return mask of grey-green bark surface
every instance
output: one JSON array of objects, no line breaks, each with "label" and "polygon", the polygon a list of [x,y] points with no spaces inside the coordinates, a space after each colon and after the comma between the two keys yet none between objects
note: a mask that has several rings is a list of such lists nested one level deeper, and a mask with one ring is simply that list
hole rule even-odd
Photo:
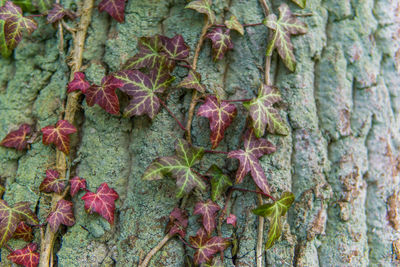
[{"label": "grey-green bark surface", "polygon": [[[292,38],[298,63],[296,72],[290,73],[275,56],[272,61],[273,80],[283,95],[282,114],[292,129],[288,136],[267,136],[279,148],[276,153],[262,158],[261,162],[275,194],[290,189],[297,198],[288,215],[281,240],[264,255],[267,266],[399,266],[394,244],[400,239],[400,231],[394,229],[388,215],[388,199],[399,190],[400,102],[400,75],[396,69],[395,54],[399,46],[400,2],[395,0],[309,0],[304,11],[286,1],[272,1],[275,13],[280,3],[286,2],[298,13],[313,13],[303,18],[310,30],[306,35]],[[111,226],[99,216],[85,214],[80,192],[74,199],[77,223],[61,233],[56,248],[58,266],[135,266],[162,239],[169,212],[180,202],[175,197],[175,181],[168,179],[149,182],[140,179],[149,163],[157,157],[172,154],[175,139],[183,135],[174,121],[164,109],[152,122],[147,117],[123,118],[107,114],[97,106],[89,108],[84,100],[78,118],[78,133],[72,142],[77,146],[74,172],[88,181],[89,189],[94,190],[105,181],[119,193],[115,225]],[[55,123],[61,114],[69,73],[63,59],[59,57],[57,31],[42,21],[41,26],[32,36],[23,40],[10,59],[0,59],[0,139],[23,122],[36,124],[36,129]],[[193,51],[203,24],[203,16],[185,8],[186,0],[127,0],[126,23],[118,24],[103,13],[94,12],[85,47],[84,68],[89,80],[99,82],[103,75],[116,70],[137,51],[138,37],[161,33],[170,37],[178,33],[183,36]],[[254,97],[263,78],[262,67],[269,31],[263,26],[246,28],[244,37],[233,32],[235,48],[220,62],[212,63],[210,45],[207,40],[201,53],[198,68],[210,92],[217,90],[230,99]],[[37,141],[26,153],[0,147],[0,176],[7,189],[4,198],[7,202],[30,201],[44,222],[49,206],[49,197],[37,191],[46,169],[55,165],[55,150]],[[239,217],[237,233],[240,237],[237,266],[255,266],[257,218],[249,212],[256,204],[256,195],[235,191],[231,211]],[[257,0],[214,0],[213,7],[220,23],[232,13],[243,23],[258,23],[265,17]],[[184,254],[194,252],[185,249],[180,241],[173,239],[151,261],[151,266],[182,266]],[[218,149],[228,151],[238,147],[245,122],[246,111],[239,107],[239,114]],[[188,90],[173,89],[168,100],[169,107],[184,121],[192,95]],[[210,147],[207,119],[195,117],[192,128],[194,144]],[[215,161],[230,171],[235,171],[238,162],[215,155],[207,155],[200,164],[204,171]],[[197,215],[190,218],[190,234],[194,234],[198,224]],[[247,176],[243,188],[254,189],[253,181]],[[226,266],[233,266],[229,249],[225,254]],[[198,196],[192,196],[187,206],[190,213]],[[65,51],[71,49],[71,37],[67,34]],[[187,73],[180,69],[176,74],[178,81]],[[22,242],[12,242],[14,248],[21,246]],[[231,228],[225,228],[224,235],[230,235]],[[63,1],[67,7],[74,1]],[[3,264],[7,255],[2,251]],[[121,95],[124,104],[128,100]]]}]

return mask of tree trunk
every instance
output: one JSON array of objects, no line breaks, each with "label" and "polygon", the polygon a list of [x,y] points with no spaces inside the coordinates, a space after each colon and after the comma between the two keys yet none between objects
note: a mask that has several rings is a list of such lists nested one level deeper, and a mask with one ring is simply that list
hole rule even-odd
[{"label": "tree trunk", "polygon": [[[400,257],[399,209],[400,131],[400,76],[394,55],[399,48],[400,4],[399,0],[309,0],[304,11],[285,0],[272,2],[275,14],[280,3],[287,2],[296,13],[312,13],[299,18],[308,24],[308,34],[292,38],[298,63],[296,72],[290,73],[275,55],[272,60],[273,80],[283,94],[282,114],[292,129],[288,136],[267,136],[278,148],[276,153],[260,159],[275,194],[288,190],[295,194],[296,200],[288,214],[281,239],[275,246],[266,252],[264,261],[267,266],[398,266]],[[73,141],[76,147],[73,172],[88,181],[89,189],[93,191],[105,181],[119,193],[115,225],[111,226],[99,216],[86,214],[83,209],[82,192],[74,198],[77,223],[60,234],[56,246],[57,266],[135,266],[163,237],[169,213],[180,201],[175,198],[175,181],[168,179],[157,181],[143,181],[140,176],[155,157],[173,154],[173,141],[183,133],[165,109],[152,121],[144,116],[130,119],[108,114],[97,106],[89,108],[84,100],[77,119],[78,133]],[[42,19],[39,29],[30,37],[23,40],[10,59],[0,59],[0,139],[21,123],[36,124],[36,129],[55,123],[60,117],[70,71],[58,49],[58,33]],[[128,0],[125,12],[127,22],[120,24],[111,20],[107,14],[94,11],[85,46],[84,70],[89,80],[98,83],[105,74],[118,70],[125,61],[136,53],[138,38],[161,33],[170,37],[181,33],[193,51],[203,24],[203,16],[185,8],[186,0]],[[199,59],[198,68],[209,91],[218,90],[228,99],[250,98],[256,95],[258,87],[263,80],[262,70],[268,35],[266,26],[247,27],[244,37],[233,32],[234,49],[225,59],[215,63],[211,59],[210,42],[206,42]],[[4,198],[7,202],[31,201],[43,223],[49,207],[49,198],[38,190],[46,169],[55,164],[55,152],[52,147],[43,145],[39,139],[26,153],[0,147],[0,176],[7,189]],[[234,192],[231,211],[238,216],[239,251],[235,266],[255,266],[258,218],[249,211],[256,206],[257,196],[249,193]],[[258,0],[213,0],[219,23],[234,13],[242,23],[258,23],[265,18]],[[194,253],[191,249],[186,250],[178,239],[172,239],[152,259],[149,266],[181,266],[186,253]],[[218,150],[237,149],[245,122],[246,111],[239,107],[239,113]],[[189,90],[173,89],[167,104],[181,121],[185,120],[191,97]],[[210,147],[207,119],[195,117],[192,133],[194,144]],[[236,160],[226,160],[222,155],[209,155],[201,162],[204,169],[216,162],[232,172],[237,166]],[[190,220],[190,235],[195,233],[197,221],[194,215]],[[252,180],[247,176],[243,188],[255,189]],[[226,266],[233,266],[230,250],[225,253]],[[71,35],[65,36],[66,54],[71,47]],[[197,197],[192,195],[187,206],[191,212]],[[13,241],[10,246],[19,249],[22,243]],[[177,77],[185,77],[185,71],[176,71]],[[2,259],[6,260],[6,251],[2,250]],[[67,7],[71,1],[63,1]]]}]

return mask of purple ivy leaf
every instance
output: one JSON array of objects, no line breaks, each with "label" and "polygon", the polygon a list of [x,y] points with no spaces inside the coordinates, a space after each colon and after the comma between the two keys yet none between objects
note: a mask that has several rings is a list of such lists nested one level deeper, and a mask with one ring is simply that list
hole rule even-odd
[{"label": "purple ivy leaf", "polygon": [[75,72],[74,75],[74,79],[70,82],[68,84],[68,88],[67,93],[70,93],[74,91],[79,90],[83,93],[85,94],[87,89],[90,87],[90,83],[85,79],[85,74],[81,72]]},{"label": "purple ivy leaf", "polygon": [[105,11],[116,20],[121,23],[124,22],[124,16],[125,4],[126,0],[102,0],[99,4],[98,8],[100,12],[101,11]]},{"label": "purple ivy leaf", "polygon": [[195,71],[191,70],[189,70],[189,72],[187,76],[179,83],[178,87],[181,87],[189,89],[194,89],[200,92],[201,93],[205,93],[206,89],[206,87],[202,84],[201,83],[201,75]]},{"label": "purple ivy leaf", "polygon": [[173,60],[177,60],[177,61],[186,59],[189,55],[190,49],[188,45],[185,42],[182,36],[180,35],[176,35],[172,38],[169,38],[165,36],[160,36],[161,40],[161,44],[162,50],[166,55],[169,59]]},{"label": "purple ivy leaf", "polygon": [[47,171],[46,169],[46,176],[45,178],[40,185],[39,188],[40,191],[49,193],[54,192],[59,194],[63,191],[65,187],[65,183],[63,180],[59,179],[59,175],[60,175],[58,171],[52,169],[48,169]]},{"label": "purple ivy leaf", "polygon": [[47,18],[47,22],[50,23],[54,23],[62,19],[66,16],[72,20],[76,18],[76,16],[73,12],[69,10],[64,8],[62,5],[55,3],[54,2],[53,7],[48,13]]},{"label": "purple ivy leaf", "polygon": [[208,202],[200,202],[196,203],[193,214],[198,215],[202,215],[202,224],[208,235],[211,235],[212,231],[215,229],[216,225],[216,220],[215,222],[216,216],[216,212],[221,209],[220,208],[217,204],[210,200],[206,201]]},{"label": "purple ivy leaf", "polygon": [[221,60],[224,56],[227,51],[233,49],[233,43],[230,36],[230,30],[228,29],[224,30],[224,29],[220,27],[216,27],[211,30],[206,36],[208,38],[212,41],[213,55],[213,57],[214,61]]},{"label": "purple ivy leaf", "polygon": [[73,203],[69,201],[62,199],[57,202],[56,207],[54,211],[50,213],[46,220],[50,225],[50,229],[51,228],[53,232],[56,232],[61,224],[68,226],[71,226],[75,224],[75,219],[73,211]]}]

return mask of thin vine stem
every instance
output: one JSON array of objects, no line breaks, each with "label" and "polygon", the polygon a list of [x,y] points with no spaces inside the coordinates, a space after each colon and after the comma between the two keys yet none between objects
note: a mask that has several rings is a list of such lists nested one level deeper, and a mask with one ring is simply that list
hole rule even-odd
[{"label": "thin vine stem", "polygon": [[230,153],[228,152],[223,151],[211,150],[204,150],[205,153],[214,154],[226,154],[226,155]]},{"label": "thin vine stem", "polygon": [[161,104],[167,111],[170,115],[170,116],[174,118],[174,119],[182,130],[186,132],[186,128],[183,125],[177,118],[172,111],[171,111],[163,100],[159,99],[159,100]]},{"label": "thin vine stem", "polygon": [[171,237],[168,233],[158,244],[154,247],[153,248],[146,256],[144,260],[140,263],[139,262],[139,267],[144,267],[148,266],[149,263],[152,257],[166,244]]},{"label": "thin vine stem", "polygon": [[228,102],[248,102],[254,100],[251,98],[249,99],[242,99],[228,100],[223,100],[221,101]]}]

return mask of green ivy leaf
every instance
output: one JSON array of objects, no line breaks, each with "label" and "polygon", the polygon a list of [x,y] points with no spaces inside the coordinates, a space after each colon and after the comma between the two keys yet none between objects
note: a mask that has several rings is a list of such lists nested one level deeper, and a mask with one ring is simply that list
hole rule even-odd
[{"label": "green ivy leaf", "polygon": [[276,240],[281,236],[282,228],[282,223],[281,219],[286,213],[294,201],[295,198],[292,192],[283,192],[280,199],[271,204],[264,204],[251,211],[256,215],[268,218],[270,222],[270,228],[268,234],[268,239],[265,248],[266,250],[272,247]]},{"label": "green ivy leaf", "polygon": [[189,3],[189,4],[184,7],[187,8],[193,9],[200,13],[206,14],[208,17],[211,24],[215,24],[216,20],[215,14],[211,8],[212,2],[212,0],[196,0]]},{"label": "green ivy leaf", "polygon": [[194,89],[200,92],[201,93],[205,93],[206,89],[206,87],[202,84],[201,83],[201,75],[195,71],[193,70],[189,70],[188,76],[184,78],[178,85],[178,87],[181,87],[189,89]]},{"label": "green ivy leaf", "polygon": [[215,201],[231,186],[232,186],[232,182],[230,178],[222,172],[222,171],[218,166],[214,165],[212,165],[209,169],[207,173],[212,177],[211,180],[211,198],[214,202]]},{"label": "green ivy leaf", "polygon": [[46,14],[49,9],[51,8],[54,1],[52,0],[33,0],[33,2],[34,6],[38,9],[40,13],[45,14]]},{"label": "green ivy leaf", "polygon": [[279,8],[280,14],[278,21],[275,14],[271,14],[264,20],[264,24],[269,28],[273,30],[274,32],[272,39],[269,44],[267,48],[267,56],[271,56],[274,49],[277,48],[278,53],[282,59],[287,68],[292,71],[295,71],[296,66],[296,62],[295,57],[293,51],[293,45],[290,39],[291,35],[305,34],[307,32],[307,28],[306,24],[296,18],[292,13],[289,8],[286,4],[282,4]]},{"label": "green ivy leaf", "polygon": [[182,139],[178,139],[175,148],[176,152],[175,156],[157,158],[146,170],[143,176],[143,180],[157,180],[161,179],[166,175],[170,175],[178,181],[176,182],[178,189],[176,196],[180,198],[191,191],[195,186],[202,190],[206,189],[206,184],[202,179],[192,168],[196,161],[200,160],[204,154],[204,149],[191,146],[188,142]]},{"label": "green ivy leaf", "polygon": [[22,11],[30,12],[34,11],[36,9],[32,2],[32,0],[12,0],[13,3],[19,6],[24,10]]},{"label": "green ivy leaf", "polygon": [[304,9],[306,6],[306,0],[292,0],[292,2],[293,2],[299,6],[300,7]]},{"label": "green ivy leaf", "polygon": [[266,126],[268,131],[273,134],[276,133],[286,135],[289,133],[288,127],[279,114],[278,110],[273,107],[273,104],[281,100],[281,96],[277,88],[273,86],[268,86],[264,84],[260,87],[258,97],[249,102],[242,103],[249,110],[252,121],[252,125],[254,129],[256,137],[260,137],[264,135],[265,130]]},{"label": "green ivy leaf", "polygon": [[242,35],[244,35],[244,29],[242,25],[238,20],[236,16],[232,15],[229,20],[225,20],[224,24],[225,24],[228,29],[235,30],[241,34]]}]

